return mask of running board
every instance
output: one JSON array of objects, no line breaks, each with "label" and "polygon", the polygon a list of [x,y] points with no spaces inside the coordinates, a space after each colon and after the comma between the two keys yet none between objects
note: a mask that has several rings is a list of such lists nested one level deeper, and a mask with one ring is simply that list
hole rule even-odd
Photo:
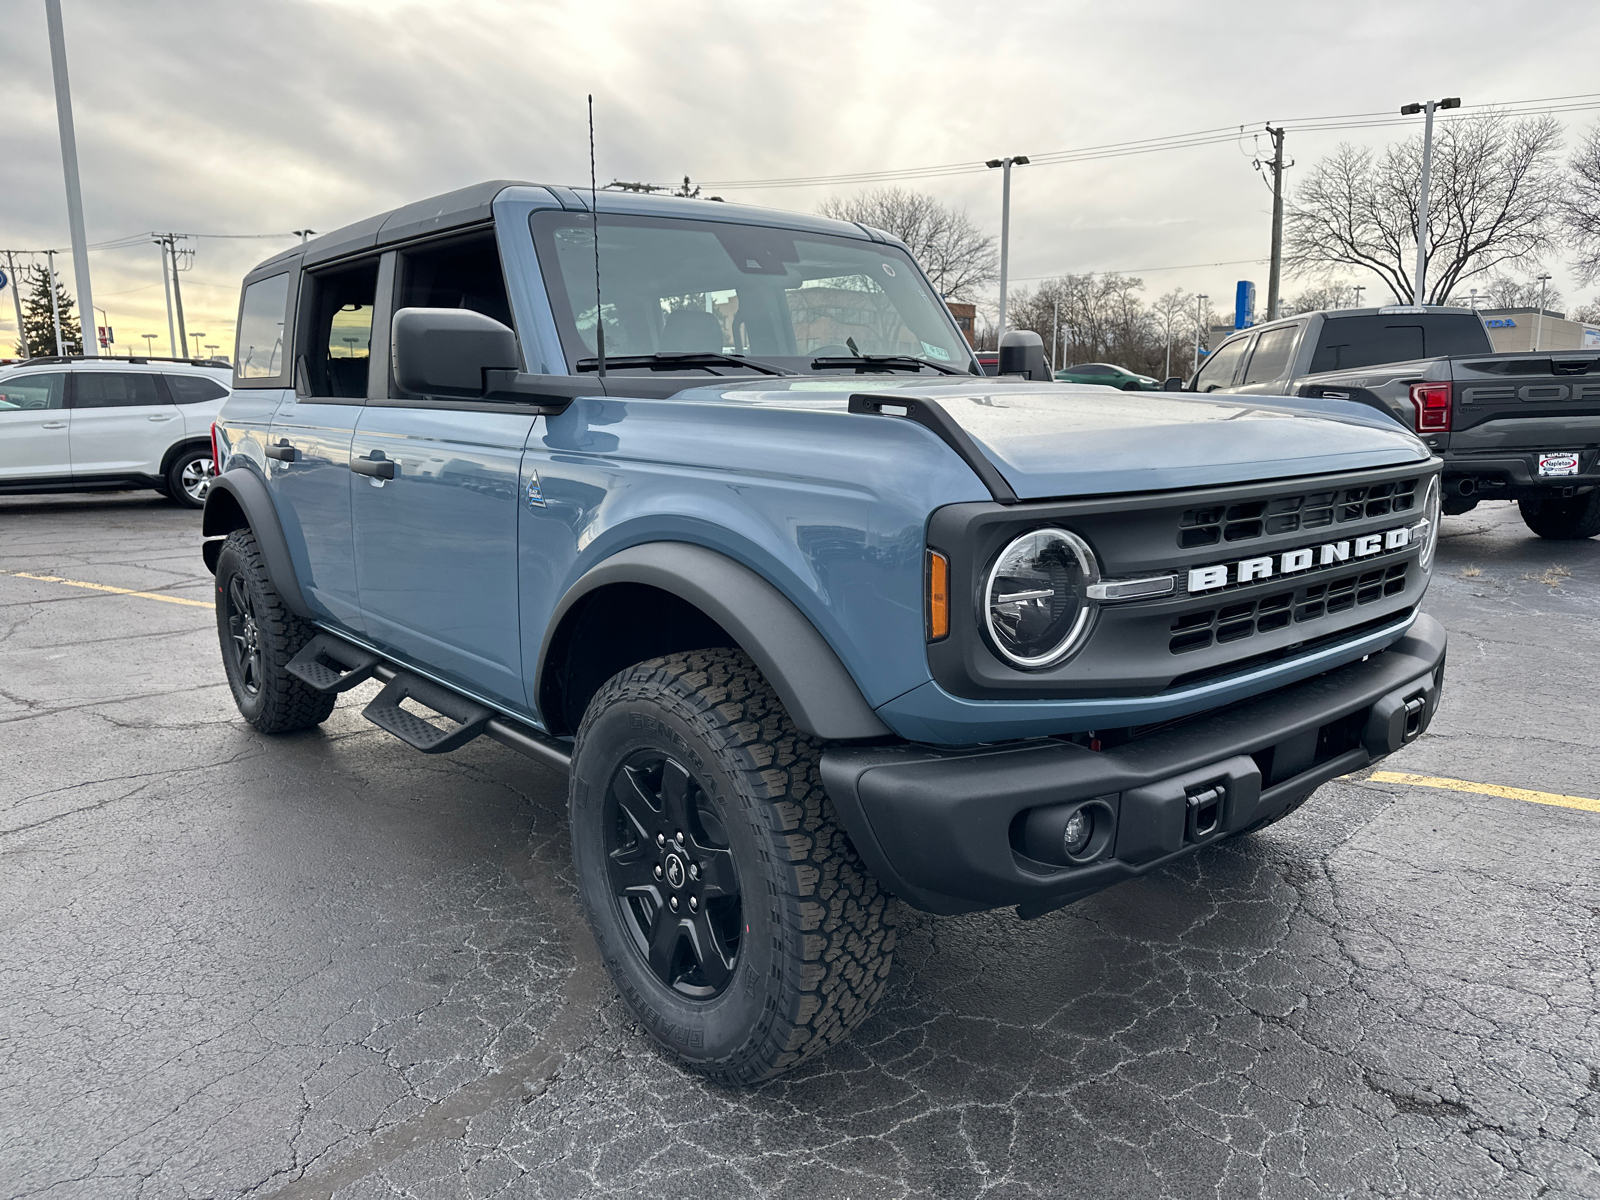
[{"label": "running board", "polygon": [[[489,709],[431,682],[404,671],[398,671],[362,712],[365,718],[423,753],[446,753],[459,748],[482,734],[495,714]],[[457,728],[447,730],[400,706],[407,699],[454,722]]]},{"label": "running board", "polygon": [[330,634],[320,633],[315,636],[287,663],[286,670],[319,692],[328,693],[343,692],[372,677],[383,660],[377,654],[353,645]]}]

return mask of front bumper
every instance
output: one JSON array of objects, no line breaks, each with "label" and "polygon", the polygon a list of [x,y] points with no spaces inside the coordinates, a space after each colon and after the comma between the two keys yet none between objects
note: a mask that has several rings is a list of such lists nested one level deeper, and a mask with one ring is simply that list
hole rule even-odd
[{"label": "front bumper", "polygon": [[[1421,734],[1435,713],[1442,685],[1447,636],[1438,622],[1424,614],[1404,637],[1366,659],[1101,752],[1053,739],[963,750],[917,745],[830,748],[820,766],[827,791],[865,861],[887,888],[917,908],[948,914],[1016,904],[1022,916],[1034,916],[1156,868],[1271,815],[1326,780],[1365,768]],[[1111,812],[1116,829],[1103,857],[1085,866],[1053,866],[1023,856],[1014,830],[1027,810],[1094,798]],[[1189,798],[1222,788],[1213,828],[1197,830]]]}]

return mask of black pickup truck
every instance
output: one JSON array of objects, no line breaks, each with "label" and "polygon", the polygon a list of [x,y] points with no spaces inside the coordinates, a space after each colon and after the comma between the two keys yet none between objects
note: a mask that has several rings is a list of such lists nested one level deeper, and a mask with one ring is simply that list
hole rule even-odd
[{"label": "black pickup truck", "polygon": [[1516,499],[1527,527],[1545,539],[1579,539],[1600,534],[1600,349],[1495,353],[1479,315],[1463,308],[1399,306],[1304,313],[1242,331],[1221,343],[1187,384],[1168,384],[1186,391],[1288,396],[1363,403],[1386,413],[1417,434],[1443,461],[1444,512],[1469,512],[1481,499]]}]

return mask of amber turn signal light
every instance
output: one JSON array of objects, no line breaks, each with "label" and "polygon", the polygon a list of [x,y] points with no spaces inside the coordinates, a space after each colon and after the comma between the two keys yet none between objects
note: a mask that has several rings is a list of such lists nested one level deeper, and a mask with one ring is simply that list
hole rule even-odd
[{"label": "amber turn signal light", "polygon": [[944,639],[949,634],[948,559],[938,551],[928,550],[927,555],[927,635],[929,642]]}]

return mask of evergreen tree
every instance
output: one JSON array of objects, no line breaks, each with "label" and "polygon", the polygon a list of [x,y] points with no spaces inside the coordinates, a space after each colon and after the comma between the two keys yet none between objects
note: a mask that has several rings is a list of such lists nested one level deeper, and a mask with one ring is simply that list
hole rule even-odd
[{"label": "evergreen tree", "polygon": [[[32,264],[25,275],[26,292],[23,297],[23,323],[28,355],[33,357],[52,356],[57,353],[51,300],[50,273],[44,265]],[[82,335],[80,322],[76,314],[75,303],[57,278],[56,301],[59,308],[64,352],[71,354],[82,353]],[[17,281],[16,286],[23,286],[23,281]],[[22,351],[19,345],[17,352],[20,357]]]}]

